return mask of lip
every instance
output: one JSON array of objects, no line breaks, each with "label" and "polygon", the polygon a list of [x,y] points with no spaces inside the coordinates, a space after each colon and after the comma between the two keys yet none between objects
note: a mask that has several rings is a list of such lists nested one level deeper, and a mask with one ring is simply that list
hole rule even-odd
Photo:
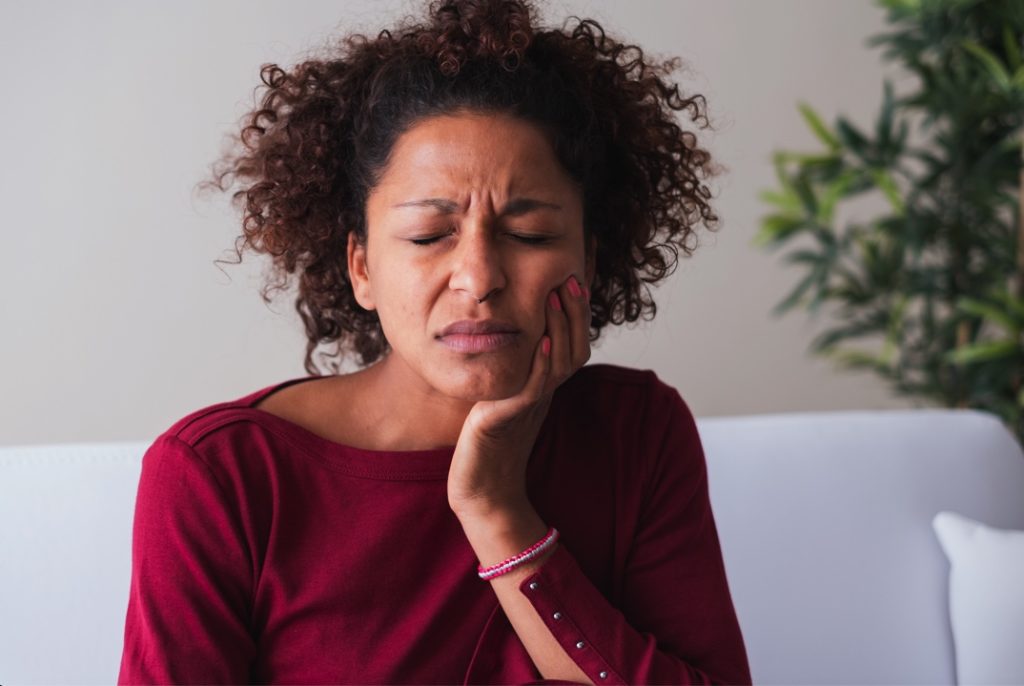
[{"label": "lip", "polygon": [[491,352],[512,344],[520,334],[514,332],[501,332],[497,333],[467,334],[450,334],[439,338],[440,342],[449,348],[457,352],[468,353]]},{"label": "lip", "polygon": [[518,333],[519,329],[513,325],[498,320],[490,319],[484,320],[460,320],[448,325],[442,330],[438,336],[442,338],[455,334],[479,335],[484,334]]},{"label": "lip", "polygon": [[515,326],[496,320],[461,320],[453,323],[444,328],[438,336],[440,342],[453,351],[463,353],[477,353],[494,351],[514,343],[520,332]]}]

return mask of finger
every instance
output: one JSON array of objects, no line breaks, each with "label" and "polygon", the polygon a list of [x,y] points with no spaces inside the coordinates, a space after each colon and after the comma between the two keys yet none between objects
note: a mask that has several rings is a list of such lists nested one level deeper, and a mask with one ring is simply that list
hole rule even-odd
[{"label": "finger", "polygon": [[552,389],[568,377],[572,372],[571,345],[569,331],[569,322],[563,301],[569,299],[563,285],[549,294],[547,308],[547,332],[551,339],[551,370],[549,385]]},{"label": "finger", "polygon": [[520,395],[530,403],[534,403],[542,397],[546,391],[547,383],[551,373],[551,342],[549,336],[543,335],[536,347],[529,377]]},{"label": "finger", "polygon": [[592,315],[588,293],[584,291],[582,283],[575,275],[571,275],[566,284],[566,290],[568,294],[565,300],[565,308],[568,315],[569,325],[569,336],[571,352],[571,371],[575,371],[584,365],[589,359],[591,355],[591,348],[589,334]]}]

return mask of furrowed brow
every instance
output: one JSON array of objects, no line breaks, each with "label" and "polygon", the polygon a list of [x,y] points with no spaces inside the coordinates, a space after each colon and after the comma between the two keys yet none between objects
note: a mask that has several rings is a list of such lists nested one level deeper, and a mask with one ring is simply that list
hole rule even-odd
[{"label": "furrowed brow", "polygon": [[[545,209],[558,211],[562,209],[560,205],[531,198],[520,197],[512,199],[500,212],[498,216],[519,216],[534,211]],[[454,214],[458,209],[458,204],[454,201],[442,198],[428,198],[396,204],[392,207],[432,207],[442,214]]]}]

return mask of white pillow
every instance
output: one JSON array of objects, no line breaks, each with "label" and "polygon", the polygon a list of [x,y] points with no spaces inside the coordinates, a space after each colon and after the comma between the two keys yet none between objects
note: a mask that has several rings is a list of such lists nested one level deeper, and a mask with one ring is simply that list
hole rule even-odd
[{"label": "white pillow", "polygon": [[933,518],[933,528],[950,563],[949,605],[956,660],[957,683],[961,686],[980,684],[1024,684],[1024,531],[996,529],[953,512],[942,511]]}]

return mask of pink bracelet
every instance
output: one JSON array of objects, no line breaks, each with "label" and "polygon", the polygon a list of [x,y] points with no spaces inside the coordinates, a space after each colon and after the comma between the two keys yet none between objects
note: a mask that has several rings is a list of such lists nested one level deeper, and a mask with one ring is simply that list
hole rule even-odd
[{"label": "pink bracelet", "polygon": [[555,544],[559,535],[557,529],[551,527],[542,539],[522,552],[502,562],[486,568],[478,565],[478,577],[488,580],[507,573],[518,566],[538,556]]}]

